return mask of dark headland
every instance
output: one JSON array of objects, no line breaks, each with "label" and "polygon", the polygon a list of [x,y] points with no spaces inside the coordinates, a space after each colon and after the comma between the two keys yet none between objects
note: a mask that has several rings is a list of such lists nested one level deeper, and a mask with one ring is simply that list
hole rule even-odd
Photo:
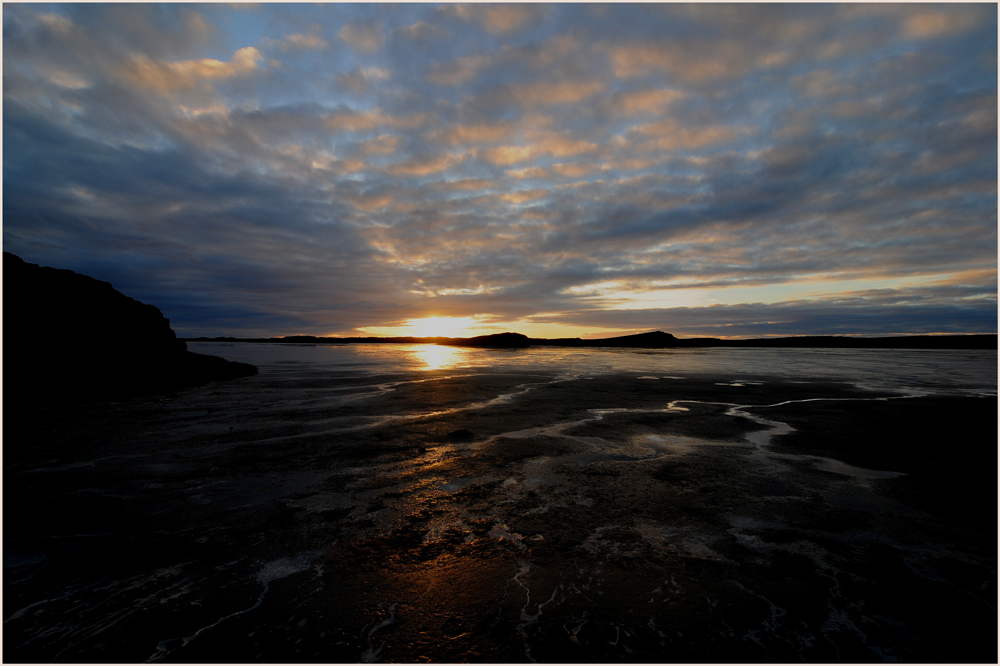
[{"label": "dark headland", "polygon": [[304,335],[264,338],[207,337],[189,338],[190,341],[234,342],[247,342],[291,344],[437,344],[453,346],[494,348],[522,348],[536,346],[590,348],[637,348],[656,349],[734,347],[779,348],[892,349],[957,349],[961,350],[984,349],[997,349],[998,339],[997,334],[871,337],[825,336],[806,336],[752,339],[678,338],[669,333],[656,331],[638,334],[599,339],[563,338],[552,339],[530,338],[522,334],[509,332],[465,338],[430,337],[321,337]]},{"label": "dark headland", "polygon": [[4,400],[6,408],[15,403],[40,404],[50,400],[71,401],[93,398],[134,396],[257,374],[256,367],[186,350],[186,342],[178,338],[159,309],[119,293],[110,283],[70,271],[27,263],[14,254],[3,252],[4,363],[3,368]]}]

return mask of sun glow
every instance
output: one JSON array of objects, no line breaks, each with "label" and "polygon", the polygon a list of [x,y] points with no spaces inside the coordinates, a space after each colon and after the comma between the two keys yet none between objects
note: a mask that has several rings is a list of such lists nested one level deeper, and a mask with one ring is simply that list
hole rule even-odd
[{"label": "sun glow", "polygon": [[468,330],[478,323],[471,317],[428,317],[426,318],[408,320],[405,326],[413,331],[412,335],[423,337],[434,337],[438,336],[449,337],[463,337],[476,335],[478,333]]},{"label": "sun glow", "polygon": [[416,318],[405,320],[402,324],[395,326],[387,326],[367,327],[358,330],[367,335],[396,337],[401,336],[426,337],[471,337],[496,332],[493,327],[483,324],[478,316],[453,317],[445,316],[431,316],[433,317]]},{"label": "sun glow", "polygon": [[413,348],[412,353],[415,358],[425,365],[426,370],[450,369],[458,366],[460,362],[464,360],[466,353],[465,351],[452,347],[448,347],[431,344],[428,344]]}]

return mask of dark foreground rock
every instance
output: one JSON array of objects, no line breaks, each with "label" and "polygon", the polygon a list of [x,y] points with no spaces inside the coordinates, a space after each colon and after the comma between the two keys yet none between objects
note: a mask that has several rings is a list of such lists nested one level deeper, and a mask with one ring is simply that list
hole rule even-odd
[{"label": "dark foreground rock", "polygon": [[125,397],[172,390],[213,381],[257,374],[256,367],[187,351],[185,342],[178,339],[159,309],[121,294],[108,283],[71,271],[38,266],[5,251],[3,258],[4,369],[3,374],[5,407],[52,401],[78,401],[108,397]]}]

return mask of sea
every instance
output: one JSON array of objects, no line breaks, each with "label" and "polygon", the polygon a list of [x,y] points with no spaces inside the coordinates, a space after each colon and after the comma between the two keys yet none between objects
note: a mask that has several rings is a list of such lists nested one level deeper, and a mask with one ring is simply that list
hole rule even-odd
[{"label": "sea", "polygon": [[294,376],[294,369],[372,377],[384,374],[415,373],[460,369],[486,373],[522,372],[577,376],[623,373],[693,375],[752,379],[765,377],[804,381],[822,379],[844,382],[863,387],[920,389],[989,395],[997,395],[997,350],[793,349],[729,348],[695,349],[632,349],[568,348],[484,349],[429,345],[326,345],[251,343],[188,342],[189,350],[255,365],[267,372]]},{"label": "sea", "polygon": [[545,663],[839,661],[997,662],[997,351],[540,348],[498,350],[429,345],[333,345],[189,342],[189,350],[258,366],[259,375],[164,394],[68,406],[40,406],[28,415],[36,425],[4,441],[4,661],[253,663],[426,662]]}]

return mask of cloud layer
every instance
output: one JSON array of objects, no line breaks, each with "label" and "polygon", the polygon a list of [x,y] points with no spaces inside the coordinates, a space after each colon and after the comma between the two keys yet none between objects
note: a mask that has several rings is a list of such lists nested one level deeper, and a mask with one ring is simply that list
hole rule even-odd
[{"label": "cloud layer", "polygon": [[530,334],[595,336],[661,328],[679,335],[751,336],[820,333],[857,334],[996,332],[997,326],[997,17],[995,5],[257,5],[7,5],[4,12],[4,248],[38,264],[66,267],[111,281],[119,290],[160,307],[181,335],[358,334],[429,316],[473,317],[483,333],[514,328]]}]

